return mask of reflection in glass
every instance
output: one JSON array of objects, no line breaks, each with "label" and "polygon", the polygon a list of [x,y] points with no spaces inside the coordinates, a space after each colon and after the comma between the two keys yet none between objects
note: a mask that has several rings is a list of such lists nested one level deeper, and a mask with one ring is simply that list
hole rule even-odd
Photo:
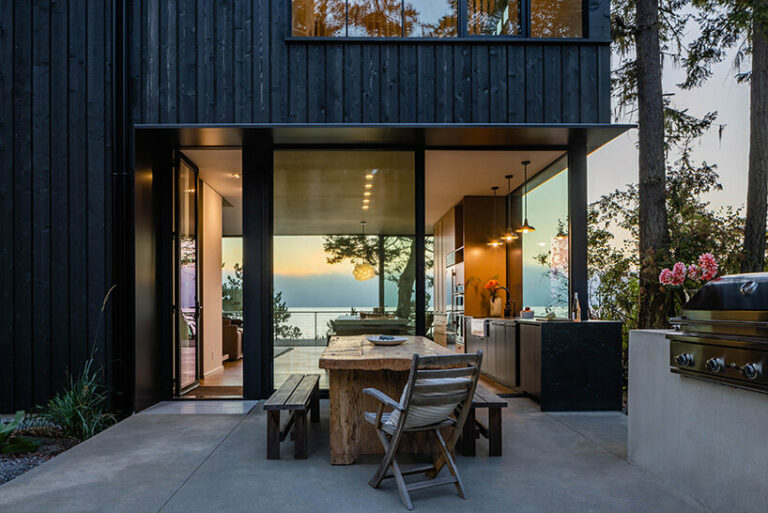
[{"label": "reflection in glass", "polygon": [[468,35],[520,35],[520,9],[518,0],[466,0],[468,4]]},{"label": "reflection in glass", "polygon": [[196,204],[197,192],[195,172],[182,160],[180,164],[178,179],[178,209],[179,263],[179,299],[180,313],[178,320],[180,371],[179,382],[182,389],[194,383],[197,379],[197,233]]},{"label": "reflection in glass", "polygon": [[568,257],[569,248],[567,230],[568,223],[567,210],[568,201],[567,188],[567,171],[563,171],[528,192],[528,213],[531,223],[536,226],[536,231],[522,234],[523,248],[523,298],[524,306],[530,306],[537,317],[552,312],[559,317],[567,317],[569,304]]},{"label": "reflection in glass", "polygon": [[531,36],[538,38],[575,38],[582,37],[583,20],[582,15],[582,0],[531,0]]},{"label": "reflection in glass", "polygon": [[457,35],[457,18],[458,0],[406,0],[404,12],[405,16],[405,36],[414,37],[453,37]]},{"label": "reflection in glass", "polygon": [[[275,151],[274,162],[274,236],[273,241],[274,277],[274,382],[277,387],[290,373],[318,373],[317,364],[331,334],[345,335],[413,333],[415,318],[414,157],[412,152],[386,151],[300,151]],[[355,278],[355,268],[363,265],[373,267],[375,277],[362,281]],[[327,378],[322,375],[320,387],[327,388]]]},{"label": "reflection in glass", "polygon": [[335,37],[344,36],[346,31],[345,23],[346,17],[346,0],[292,0],[292,36],[327,37]]},{"label": "reflection in glass", "polygon": [[402,37],[402,0],[349,0],[348,7],[348,37]]}]

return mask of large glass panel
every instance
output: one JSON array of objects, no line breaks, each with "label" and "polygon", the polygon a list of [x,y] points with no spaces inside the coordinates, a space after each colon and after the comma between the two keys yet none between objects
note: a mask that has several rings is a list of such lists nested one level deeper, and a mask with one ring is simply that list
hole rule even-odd
[{"label": "large glass panel", "polygon": [[538,38],[578,38],[583,36],[582,0],[531,0],[531,36]]},{"label": "large glass panel", "polygon": [[195,171],[182,160],[179,167],[177,196],[178,206],[177,226],[179,241],[178,265],[179,269],[179,313],[178,317],[179,365],[179,384],[181,390],[195,383],[197,379],[197,319],[198,290],[197,285],[197,189],[196,185],[197,179]]},{"label": "large glass panel", "polygon": [[[415,319],[414,188],[414,161],[412,152],[364,151],[279,151],[275,153],[274,196],[274,377],[276,387],[292,372],[318,372],[318,361],[331,335],[347,335],[412,333]],[[327,380],[323,375],[320,387],[327,388]]]},{"label": "large glass panel", "polygon": [[399,37],[403,35],[402,26],[403,0],[348,0],[348,35],[352,37]]},{"label": "large glass panel", "polygon": [[292,36],[323,37],[337,37],[346,35],[346,0],[292,0]]},{"label": "large glass panel", "polygon": [[567,171],[563,171],[528,192],[524,200],[527,199],[527,216],[529,223],[535,227],[535,231],[522,234],[523,258],[523,298],[524,306],[529,306],[538,317],[552,312],[559,317],[567,317],[569,305],[568,258],[568,237],[567,228],[568,188]]},{"label": "large glass panel", "polygon": [[457,35],[457,18],[458,0],[406,0],[404,12],[405,18],[405,36],[416,37],[452,37]]},{"label": "large glass panel", "polygon": [[520,35],[520,7],[519,0],[468,0],[468,35]]}]

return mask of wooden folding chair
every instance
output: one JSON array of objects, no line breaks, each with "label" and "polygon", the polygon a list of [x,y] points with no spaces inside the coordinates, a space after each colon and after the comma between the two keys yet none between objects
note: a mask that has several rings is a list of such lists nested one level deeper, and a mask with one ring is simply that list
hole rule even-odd
[{"label": "wooden folding chair", "polygon": [[[385,478],[395,478],[401,499],[407,509],[414,509],[408,491],[450,484],[454,484],[460,496],[465,499],[465,490],[458,470],[451,454],[461,433],[470,410],[480,371],[482,352],[470,354],[421,357],[414,354],[408,380],[400,401],[395,401],[377,389],[367,388],[362,392],[377,399],[380,403],[377,413],[365,412],[364,419],[374,425],[385,452],[385,456],[369,485],[377,489]],[[439,444],[440,454],[432,464],[419,466],[405,471],[401,470],[396,459],[397,450],[404,433],[427,432],[433,434]],[[426,472],[427,479],[407,484],[403,476]],[[446,442],[439,429],[453,427],[453,433]],[[437,477],[444,464],[448,467],[451,476]],[[392,413],[384,413],[384,407],[392,407]]]}]

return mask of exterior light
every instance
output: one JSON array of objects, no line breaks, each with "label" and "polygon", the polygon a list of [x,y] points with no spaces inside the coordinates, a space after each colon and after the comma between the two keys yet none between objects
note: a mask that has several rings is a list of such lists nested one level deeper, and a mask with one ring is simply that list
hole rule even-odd
[{"label": "exterior light", "polygon": [[365,191],[364,194],[364,196],[371,196],[371,192],[369,191]]},{"label": "exterior light", "polygon": [[365,186],[366,189],[370,189],[374,186],[370,183],[366,183]]},{"label": "exterior light", "polygon": [[374,175],[369,173],[370,174],[366,174],[365,177],[368,180],[372,180],[374,177]]},{"label": "exterior light", "polygon": [[369,208],[369,206],[367,205],[363,205],[362,208],[364,210],[368,210]]},{"label": "exterior light", "polygon": [[366,204],[370,202],[370,199],[366,198],[364,200],[363,198],[363,203]]}]

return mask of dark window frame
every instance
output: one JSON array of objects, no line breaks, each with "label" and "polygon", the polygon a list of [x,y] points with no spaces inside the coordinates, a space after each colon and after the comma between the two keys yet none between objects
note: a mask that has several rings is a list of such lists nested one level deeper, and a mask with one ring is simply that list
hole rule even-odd
[{"label": "dark window frame", "polygon": [[518,41],[543,43],[554,42],[577,42],[589,40],[589,6],[587,0],[582,0],[582,37],[570,38],[539,38],[531,36],[531,0],[520,0],[520,34],[510,35],[472,35],[468,33],[468,0],[459,0],[456,19],[457,27],[455,36],[440,37],[404,36],[405,25],[403,21],[406,0],[401,0],[401,35],[389,37],[361,36],[349,36],[349,0],[345,0],[345,17],[344,36],[299,36],[293,35],[293,0],[286,1],[288,13],[288,36],[285,41],[292,42],[381,43],[435,43],[478,42],[503,42]]}]

